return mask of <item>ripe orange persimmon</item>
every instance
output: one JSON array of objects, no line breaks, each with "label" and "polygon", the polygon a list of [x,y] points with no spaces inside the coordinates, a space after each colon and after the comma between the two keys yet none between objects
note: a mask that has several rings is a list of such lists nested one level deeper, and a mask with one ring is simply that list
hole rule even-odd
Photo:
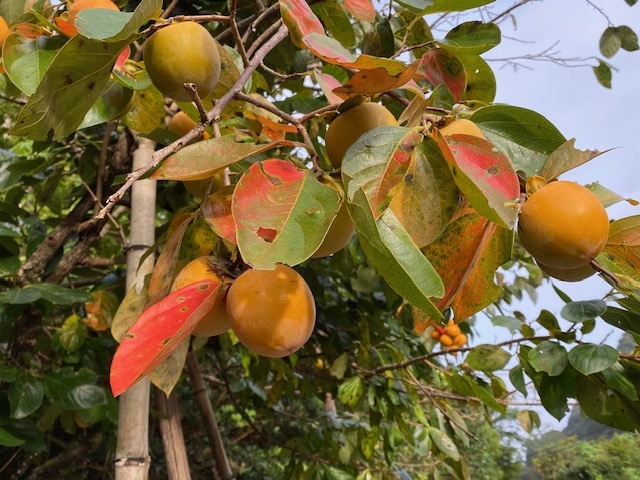
[{"label": "ripe orange persimmon", "polygon": [[398,124],[396,119],[390,111],[378,103],[369,102],[361,104],[342,113],[330,124],[325,137],[325,145],[327,154],[332,165],[336,168],[340,167],[344,156],[349,147],[365,132],[379,126],[397,126]]},{"label": "ripe orange persimmon", "polygon": [[[196,122],[183,111],[177,111],[174,115],[170,120],[167,126],[167,129],[181,136],[183,136],[193,129],[197,124]],[[205,131],[202,135],[202,139],[209,139],[210,137],[209,133]]]},{"label": "ripe orange persimmon", "polygon": [[293,353],[302,347],[310,337],[315,324],[316,311],[314,298],[305,280],[292,268],[279,263],[274,270],[249,270],[241,274],[230,287],[227,296],[227,310],[233,331],[244,346],[251,351],[262,356],[276,358],[283,357]]},{"label": "ripe orange persimmon", "polygon": [[355,232],[355,226],[350,216],[346,203],[344,201],[330,226],[325,238],[320,246],[312,256],[312,258],[319,258],[329,256],[345,247]]},{"label": "ripe orange persimmon", "polygon": [[526,202],[522,205],[518,223],[518,235],[523,246],[537,261],[549,267],[559,269],[573,269],[586,265],[601,252],[606,244],[609,233],[609,220],[605,208],[595,195],[586,188],[576,183],[565,181],[556,181],[547,184],[532,194]]},{"label": "ripe orange persimmon", "polygon": [[456,324],[455,324],[453,320],[450,320],[445,328],[447,335],[454,339],[459,335],[461,334],[461,332],[460,327]]},{"label": "ripe orange persimmon", "polygon": [[596,273],[596,270],[588,263],[577,268],[563,269],[550,267],[538,262],[540,269],[548,275],[559,280],[569,282],[577,282],[590,277]]},{"label": "ripe orange persimmon", "polygon": [[2,47],[5,40],[8,36],[11,33],[8,25],[5,19],[1,16],[0,17],[0,52],[2,51]]},{"label": "ripe orange persimmon", "polygon": [[[194,336],[205,337],[219,335],[227,331],[231,326],[226,307],[226,291],[220,290],[212,308],[200,321],[192,333]],[[171,292],[175,291],[202,280],[223,281],[212,267],[210,258],[206,256],[202,256],[195,259],[188,263],[179,273],[174,280],[171,288]]]},{"label": "ripe orange persimmon", "polygon": [[205,27],[197,23],[186,21],[172,24],[158,30],[144,43],[144,59],[146,68],[152,82],[160,92],[174,100],[188,102],[193,100],[184,87],[184,83],[194,83],[200,97],[204,98],[212,93],[219,80],[221,64],[217,43]]},{"label": "ripe orange persimmon", "polygon": [[466,119],[458,119],[440,129],[440,133],[444,136],[447,136],[455,134],[465,134],[470,135],[481,138],[486,139],[486,138],[480,129],[475,123],[470,120]]},{"label": "ripe orange persimmon", "polygon": [[86,9],[100,8],[119,11],[118,6],[110,0],[75,0],[69,7],[69,12],[67,18],[61,17],[57,17],[55,20],[58,27],[66,34],[70,37],[74,36],[78,33],[75,24],[76,17],[79,12]]},{"label": "ripe orange persimmon", "polygon": [[461,347],[465,345],[467,342],[467,336],[463,333],[458,334],[453,340],[453,346],[457,347]]},{"label": "ripe orange persimmon", "polygon": [[439,340],[442,345],[446,347],[451,347],[453,344],[453,339],[449,335],[445,333],[440,336]]}]

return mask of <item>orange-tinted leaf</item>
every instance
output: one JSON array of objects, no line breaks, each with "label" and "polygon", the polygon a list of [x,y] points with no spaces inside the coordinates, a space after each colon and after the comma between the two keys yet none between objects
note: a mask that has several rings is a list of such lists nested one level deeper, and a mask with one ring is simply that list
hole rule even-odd
[{"label": "orange-tinted leaf", "polygon": [[170,290],[178,257],[184,234],[188,226],[195,217],[195,214],[188,214],[176,225],[172,225],[175,229],[172,233],[157,260],[154,266],[149,285],[148,298],[146,305],[147,308],[154,304],[167,295]]},{"label": "orange-tinted leaf", "polygon": [[273,269],[277,262],[293,266],[309,258],[321,244],[328,229],[339,208],[340,196],[334,188],[318,182],[310,170],[299,168],[289,162],[278,159],[270,159],[253,164],[241,177],[234,191],[232,201],[232,213],[235,221],[238,246],[244,260],[257,269]]},{"label": "orange-tinted leaf", "polygon": [[563,144],[551,153],[546,160],[539,175],[549,181],[555,179],[560,175],[581,165],[606,152],[602,152],[589,150],[579,150],[574,147],[575,139],[570,139]]},{"label": "orange-tinted leaf", "polygon": [[428,137],[417,145],[411,159],[410,165],[402,180],[392,191],[392,200],[389,207],[394,213],[416,245],[421,248],[436,240],[448,225],[458,205],[459,193],[446,161],[441,152],[436,141]]},{"label": "orange-tinted leaf", "polygon": [[627,274],[631,274],[635,273],[634,277],[640,277],[640,215],[636,215],[611,222],[609,238],[605,247],[605,253],[612,254],[618,260],[614,263],[625,264],[626,268]]},{"label": "orange-tinted leaf", "polygon": [[255,116],[256,120],[258,120],[262,126],[262,133],[268,137],[271,141],[281,141],[285,139],[285,133],[296,133],[298,130],[294,125],[284,124],[276,122],[262,115],[256,115],[250,112],[249,111],[248,117]]},{"label": "orange-tinted leaf", "polygon": [[110,383],[114,396],[118,396],[143,377],[147,375],[188,337],[199,321],[212,307],[221,283],[207,280],[192,284],[169,295],[143,312],[137,321],[124,336],[112,360],[110,376]]},{"label": "orange-tinted leaf", "polygon": [[302,40],[302,38],[311,33],[325,34],[324,27],[305,0],[279,0],[281,15],[283,20],[289,31],[290,37],[293,43],[300,48],[306,48]]},{"label": "orange-tinted leaf", "polygon": [[373,22],[375,19],[375,9],[373,3],[369,0],[345,0],[345,6],[351,15],[360,20],[367,22]]},{"label": "orange-tinted leaf", "polygon": [[502,153],[496,150],[492,143],[482,138],[464,134],[456,134],[449,136],[445,140],[439,132],[434,132],[443,153],[448,162],[457,185],[478,212],[493,221],[507,228],[513,228],[517,215],[517,209],[513,203],[518,197],[520,193],[518,177],[509,159]]},{"label": "orange-tinted leaf", "polygon": [[399,88],[404,85],[412,79],[420,63],[417,61],[402,72],[396,75],[391,75],[383,68],[377,68],[370,70],[362,70],[356,73],[345,85],[335,89],[334,93],[344,99],[347,99],[357,95],[372,96]]},{"label": "orange-tinted leaf", "polygon": [[342,85],[339,81],[332,76],[331,75],[319,72],[314,72],[315,79],[318,84],[326,97],[329,104],[341,103],[343,100],[341,97],[333,93],[334,89],[341,87]]},{"label": "orange-tinted leaf", "polygon": [[234,186],[228,186],[219,190],[205,199],[201,206],[201,210],[204,216],[205,220],[217,235],[231,243],[237,244],[236,233],[236,229],[231,210],[231,203]]},{"label": "orange-tinted leaf", "polygon": [[302,39],[305,45],[312,53],[328,63],[339,65],[347,68],[351,68],[363,70],[371,70],[377,68],[383,68],[391,75],[398,75],[408,68],[403,61],[373,56],[364,54],[356,57],[346,49],[336,40],[327,36],[316,33],[311,33]]},{"label": "orange-tinted leaf", "polygon": [[119,300],[117,296],[108,290],[101,289],[91,293],[93,300],[85,303],[86,317],[82,319],[86,325],[96,331],[104,331],[110,328],[111,324],[119,306]]},{"label": "orange-tinted leaf", "polygon": [[150,177],[157,180],[199,180],[211,177],[217,171],[244,158],[282,146],[300,146],[296,142],[286,141],[277,141],[266,144],[255,144],[239,143],[235,141],[235,136],[231,134],[220,137],[194,143],[185,147],[175,154],[168,157]]},{"label": "orange-tinted leaf", "polygon": [[459,101],[462,94],[465,90],[466,84],[466,76],[463,65],[455,54],[442,48],[432,48],[423,54],[421,61],[421,69],[419,72],[435,87],[441,84],[445,84],[448,87],[456,102]]},{"label": "orange-tinted leaf", "polygon": [[[446,292],[443,298],[434,302],[441,311],[449,307],[453,309],[455,321],[460,322],[479,311],[498,298],[502,289],[494,283],[494,274],[499,266],[510,260],[513,237],[512,232],[499,226],[476,213],[469,213],[452,222],[439,239],[427,247],[423,251],[441,277],[445,285]],[[417,315],[414,319],[414,330],[420,334],[434,320],[426,315]]]}]

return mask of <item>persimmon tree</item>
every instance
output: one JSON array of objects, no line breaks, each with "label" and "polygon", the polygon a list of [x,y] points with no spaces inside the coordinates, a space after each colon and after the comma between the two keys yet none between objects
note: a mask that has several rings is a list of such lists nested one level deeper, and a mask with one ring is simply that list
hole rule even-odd
[{"label": "persimmon tree", "polygon": [[[254,478],[368,479],[403,473],[417,479],[439,474],[469,479],[474,467],[464,453],[479,436],[473,425],[506,412],[516,394],[536,399],[554,418],[563,419],[574,400],[593,420],[631,432],[640,427],[640,357],[591,340],[594,328],[605,323],[640,339],[640,215],[611,221],[605,241],[578,262],[612,287],[606,298],[574,301],[555,286],[565,304],[560,319],[544,308],[536,319],[510,313],[510,301],[548,278],[517,238],[518,215],[526,199],[588,161],[600,162],[598,150],[579,150],[545,116],[518,106],[495,104],[496,79],[483,56],[502,41],[498,22],[455,16],[487,7],[491,0],[396,0],[378,12],[370,0],[249,2],[114,2],[121,10],[86,7],[69,16],[74,2],[8,0],[0,5],[8,30],[2,46],[2,106],[7,126],[0,174],[1,323],[3,343],[0,440],[7,466],[18,458],[31,475],[42,475],[74,460],[70,472],[84,469],[82,461],[100,448],[120,478],[144,478],[154,470],[145,443],[134,442],[137,453],[122,447],[132,426],[124,418],[137,418],[135,432],[146,432],[146,416],[132,414],[135,404],[148,408],[148,393],[131,393],[149,380],[171,406],[161,421],[178,418],[174,404],[198,405],[203,422],[185,407],[188,425],[205,431],[187,445],[189,455],[208,442],[215,462],[198,453],[191,473],[216,469],[220,479],[245,474]],[[191,335],[214,307],[219,309],[234,280],[252,271],[274,271],[279,263],[293,268],[315,300],[315,328],[302,348],[280,358],[266,358],[245,347],[231,329],[211,338]],[[181,22],[199,22],[215,40],[216,77],[201,98],[198,84],[186,80],[177,100],[163,96],[148,76],[143,56],[145,40]],[[609,26],[600,41],[603,56],[639,49],[635,33],[627,26]],[[475,314],[488,314],[497,328],[509,328],[513,338],[499,344],[481,344],[472,327]],[[346,119],[366,102],[382,104],[384,119],[361,132]],[[172,290],[175,278],[185,265],[204,256],[211,271]],[[335,121],[337,134],[359,131],[340,149],[340,161],[327,155],[328,125]],[[322,258],[316,253],[333,237],[338,218],[356,233]],[[628,200],[596,182],[586,187],[604,207]],[[136,237],[141,205],[154,204],[145,216],[157,235]],[[519,409],[516,417],[527,432],[540,423],[536,411]],[[192,118],[184,134],[166,126],[178,109]],[[431,20],[445,16],[460,20],[443,35],[430,29]],[[157,196],[137,198],[131,191],[156,179]],[[601,60],[593,70],[606,87],[611,66]],[[182,441],[175,430],[163,429],[165,450]],[[177,463],[168,468],[176,478],[186,478]],[[197,56],[185,49],[182,67]],[[572,229],[571,218],[553,223]],[[147,277],[141,265],[155,264]]]}]

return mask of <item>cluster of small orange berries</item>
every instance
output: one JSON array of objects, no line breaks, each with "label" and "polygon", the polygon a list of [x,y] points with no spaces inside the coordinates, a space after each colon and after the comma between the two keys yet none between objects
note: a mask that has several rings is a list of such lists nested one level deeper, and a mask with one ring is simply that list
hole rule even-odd
[{"label": "cluster of small orange berries", "polygon": [[467,336],[463,333],[461,331],[460,327],[453,322],[453,320],[449,320],[445,328],[437,325],[431,333],[431,338],[436,341],[440,342],[443,347],[450,348],[463,347],[467,342]]}]

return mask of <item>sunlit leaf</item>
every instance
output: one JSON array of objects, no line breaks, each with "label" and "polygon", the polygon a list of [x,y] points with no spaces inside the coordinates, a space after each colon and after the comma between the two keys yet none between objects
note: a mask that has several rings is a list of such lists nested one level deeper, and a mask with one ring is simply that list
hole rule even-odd
[{"label": "sunlit leaf", "polygon": [[310,170],[299,168],[289,162],[278,159],[271,159],[253,164],[240,179],[234,191],[232,201],[232,213],[235,221],[238,246],[244,260],[257,269],[273,269],[278,262],[294,266],[309,258],[319,247],[340,206],[340,197],[336,190],[317,181]]},{"label": "sunlit leaf", "polygon": [[455,444],[448,435],[444,432],[440,430],[433,428],[429,428],[429,435],[438,449],[450,458],[455,461],[460,461],[460,454]]},{"label": "sunlit leaf", "polygon": [[360,20],[367,22],[373,22],[375,19],[375,9],[373,4],[371,0],[345,0],[345,6],[351,15]]},{"label": "sunlit leaf", "polygon": [[549,181],[555,179],[560,175],[569,171],[589,161],[606,152],[602,152],[589,150],[579,150],[574,147],[575,139],[570,139],[551,153],[545,162],[541,170],[539,175]]},{"label": "sunlit leaf", "polygon": [[65,44],[54,59],[36,90],[20,113],[11,131],[13,135],[25,136],[34,140],[46,140],[51,136],[56,140],[63,138],[75,131],[82,121],[85,115],[100,95],[109,78],[113,66],[122,49],[128,44],[127,40],[110,43],[87,39],[78,34]]},{"label": "sunlit leaf", "polygon": [[158,169],[154,171],[150,178],[158,180],[199,180],[209,178],[219,170],[244,158],[282,146],[296,146],[296,142],[284,141],[279,141],[263,144],[240,143],[235,141],[235,135],[231,134],[220,137],[202,141],[186,146],[176,153],[165,159]]},{"label": "sunlit leaf", "polygon": [[428,3],[432,4],[422,11],[423,14],[434,13],[440,13],[464,11],[486,5],[495,1],[496,0],[458,0],[454,1],[448,0],[434,0]]},{"label": "sunlit leaf", "polygon": [[232,196],[234,187],[230,186],[219,190],[208,197],[204,200],[201,206],[201,210],[207,223],[218,236],[233,244],[237,243],[235,223],[231,212]]},{"label": "sunlit leaf", "polygon": [[280,10],[282,18],[289,31],[291,41],[299,48],[306,48],[303,38],[313,33],[319,34],[324,36],[325,32],[323,25],[311,9],[308,3],[304,0],[279,0]]},{"label": "sunlit leaf", "polygon": [[347,99],[357,95],[372,96],[399,88],[411,80],[420,63],[416,62],[399,74],[390,76],[384,68],[377,68],[370,70],[363,70],[358,72],[344,85],[335,89],[334,93],[344,99]]},{"label": "sunlit leaf", "polygon": [[436,138],[448,163],[456,183],[476,211],[490,220],[504,227],[512,229],[517,217],[517,210],[514,203],[519,197],[520,193],[519,180],[508,158],[500,152],[496,151],[492,144],[484,139],[469,135],[461,134],[455,134],[444,137],[436,132]]},{"label": "sunlit leaf", "polygon": [[87,37],[98,40],[106,40],[114,42],[126,39],[137,33],[140,27],[147,23],[151,19],[159,17],[162,12],[162,0],[142,0],[133,12],[121,12],[107,9],[95,8],[87,8],[78,12],[75,22],[78,32]]},{"label": "sunlit leaf", "polygon": [[111,291],[105,289],[102,289],[91,292],[92,299],[85,303],[85,307],[86,315],[83,319],[84,323],[90,328],[96,331],[104,331],[110,328],[114,317],[118,309],[120,302],[119,298]]},{"label": "sunlit leaf", "polygon": [[135,323],[126,333],[114,355],[111,366],[110,383],[114,397],[119,395],[149,373],[185,340],[196,326],[198,322],[212,307],[221,283],[205,280],[190,285],[174,292],[144,311]]},{"label": "sunlit leaf", "polygon": [[504,105],[493,105],[478,109],[472,116],[471,120],[478,125],[486,137],[490,141],[508,157],[516,171],[523,170],[527,176],[539,175],[539,174],[548,156],[567,141],[554,125],[541,115],[528,109]]},{"label": "sunlit leaf", "polygon": [[149,85],[146,89],[134,91],[128,110],[122,119],[124,124],[136,131],[146,134],[164,126],[165,120],[164,97],[153,85]]},{"label": "sunlit leaf", "polygon": [[152,384],[164,392],[168,397],[183,374],[187,355],[189,350],[190,340],[187,338],[166,358],[159,364],[155,367],[153,371],[149,374],[149,378]]},{"label": "sunlit leaf", "polygon": [[[461,321],[476,313],[497,299],[503,290],[494,283],[495,273],[498,267],[511,259],[511,249],[514,235],[509,230],[499,227],[477,213],[472,211],[459,217],[451,223],[437,241],[423,249],[424,254],[430,260],[446,286],[445,295],[435,303],[440,310],[451,307],[457,320]],[[429,319],[421,319],[413,328],[420,333],[429,323]]]},{"label": "sunlit leaf", "polygon": [[465,71],[466,81],[466,86],[464,91],[461,95],[461,100],[475,100],[490,103],[494,101],[496,95],[497,87],[496,79],[492,69],[486,61],[478,55],[471,55],[458,53],[458,58],[461,62]]}]

